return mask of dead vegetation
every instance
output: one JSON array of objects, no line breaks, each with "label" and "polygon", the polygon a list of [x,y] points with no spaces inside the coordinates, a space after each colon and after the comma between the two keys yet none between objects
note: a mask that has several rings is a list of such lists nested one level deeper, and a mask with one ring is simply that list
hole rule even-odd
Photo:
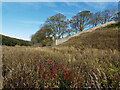
[{"label": "dead vegetation", "polygon": [[[102,28],[104,29],[97,30],[93,32],[82,34],[80,36],[72,38],[68,41],[63,44],[57,46],[49,47],[8,47],[4,46],[2,49],[3,51],[3,55],[2,59],[3,63],[3,76],[4,78],[3,83],[3,87],[6,88],[54,88],[58,87],[59,88],[63,87],[66,88],[76,88],[74,87],[81,88],[90,88],[88,87],[101,89],[108,88],[119,88],[120,72],[120,61],[119,57],[120,53],[118,48],[118,35],[119,33],[117,28]],[[59,64],[63,65],[66,69],[63,70],[71,70],[73,71],[72,78],[71,80],[66,82],[63,77],[61,77],[57,74],[59,78],[54,78],[50,80],[54,83],[51,83],[45,80],[48,80],[50,76],[51,75],[47,76],[47,79],[41,79],[40,74],[41,73],[39,69],[38,70],[36,64],[38,64],[44,68],[46,67],[46,62],[51,62],[56,66],[60,65]],[[61,74],[64,76],[64,73]],[[50,83],[45,83],[48,82]]]}]

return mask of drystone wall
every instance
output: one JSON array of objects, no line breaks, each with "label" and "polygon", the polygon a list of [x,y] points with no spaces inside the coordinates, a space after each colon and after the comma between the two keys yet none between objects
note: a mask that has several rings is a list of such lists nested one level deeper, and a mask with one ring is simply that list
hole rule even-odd
[{"label": "drystone wall", "polygon": [[104,27],[108,25],[116,23],[115,21],[111,21],[109,22],[108,22],[104,24],[91,28],[86,30],[73,35],[60,39],[58,39],[55,41],[55,45],[58,45],[63,43],[67,41],[71,38],[79,35],[83,33],[90,32],[91,32],[99,28]]}]

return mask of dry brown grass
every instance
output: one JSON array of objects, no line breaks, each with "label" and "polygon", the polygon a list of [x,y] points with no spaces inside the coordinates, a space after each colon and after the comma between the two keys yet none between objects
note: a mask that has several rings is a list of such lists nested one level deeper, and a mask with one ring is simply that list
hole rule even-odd
[{"label": "dry brown grass", "polygon": [[[2,57],[3,63],[3,78],[4,76],[3,84],[4,88],[41,88],[41,87],[45,88],[46,86],[53,87],[63,87],[68,88],[73,87],[73,88],[77,87],[82,88],[89,87],[101,89],[102,88],[117,88],[119,87],[120,73],[120,61],[119,57],[120,53],[118,49],[118,45],[117,40],[118,30],[114,30],[113,29],[109,30],[105,30],[103,31],[99,30],[91,33],[82,34],[81,36],[75,37],[71,39],[67,42],[61,45],[50,47],[5,47],[5,46],[2,48],[3,52],[3,59]],[[70,85],[66,84],[55,84],[52,86],[43,82],[42,85],[40,84],[41,80],[39,76],[39,71],[40,70],[36,69],[35,63],[42,65],[43,67],[45,66],[45,62],[48,62],[51,61],[56,64],[56,65],[61,64],[68,68],[69,69],[73,70],[74,77],[73,75],[74,80],[72,81]],[[64,80],[61,81],[57,80],[55,81],[60,82],[64,82]]]},{"label": "dry brown grass", "polygon": [[117,50],[119,49],[118,44],[118,36],[120,36],[120,33],[118,32],[118,28],[103,28],[99,29],[95,30],[97,31],[85,33],[73,38],[72,38],[66,42],[58,46],[72,46],[76,48],[82,49],[87,48],[91,48],[106,49],[117,49]]}]

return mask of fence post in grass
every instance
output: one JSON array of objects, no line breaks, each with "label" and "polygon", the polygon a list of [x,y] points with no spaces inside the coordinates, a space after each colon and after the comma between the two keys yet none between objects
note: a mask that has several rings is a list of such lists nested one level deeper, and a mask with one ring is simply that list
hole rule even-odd
[{"label": "fence post in grass", "polygon": [[55,45],[57,45],[57,40],[55,40]]}]

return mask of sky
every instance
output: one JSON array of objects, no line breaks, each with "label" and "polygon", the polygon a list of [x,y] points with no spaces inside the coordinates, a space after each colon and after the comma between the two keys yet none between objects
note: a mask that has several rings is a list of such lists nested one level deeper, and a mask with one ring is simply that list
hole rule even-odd
[{"label": "sky", "polygon": [[[31,36],[31,35],[35,34],[40,28],[45,21],[52,16],[58,13],[62,13],[63,14],[68,18],[66,19],[70,19],[79,12],[84,10],[88,10],[94,13],[98,11],[102,11],[106,9],[118,8],[118,3],[116,2],[2,2],[2,31],[0,33],[4,35],[16,38],[25,40],[29,40],[30,42]],[[0,5],[1,7],[1,2]]]}]

